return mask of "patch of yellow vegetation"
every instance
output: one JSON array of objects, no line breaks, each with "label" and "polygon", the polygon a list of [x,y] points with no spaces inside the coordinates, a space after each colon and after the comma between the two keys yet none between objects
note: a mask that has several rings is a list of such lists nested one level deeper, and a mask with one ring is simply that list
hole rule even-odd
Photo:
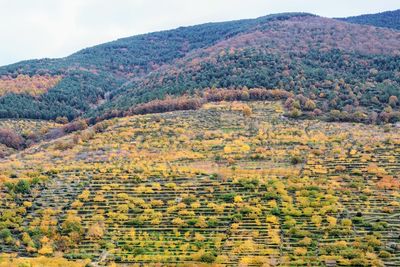
[{"label": "patch of yellow vegetation", "polygon": [[14,255],[6,254],[2,254],[0,257],[0,267],[66,267],[64,266],[73,267],[83,267],[90,263],[90,260],[85,260],[69,261],[64,258],[60,257],[46,257],[42,256],[33,258],[18,258]]},{"label": "patch of yellow vegetation", "polygon": [[37,96],[46,92],[51,88],[55,86],[57,83],[61,81],[62,77],[58,75],[57,76],[43,75],[33,75],[35,76],[23,75],[21,74],[14,78],[7,76],[0,78],[0,96],[10,93],[21,94],[28,94],[33,96]]}]

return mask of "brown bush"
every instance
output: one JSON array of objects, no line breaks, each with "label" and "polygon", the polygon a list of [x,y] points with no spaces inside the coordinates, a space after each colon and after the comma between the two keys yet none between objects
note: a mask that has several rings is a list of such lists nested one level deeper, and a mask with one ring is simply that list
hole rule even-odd
[{"label": "brown bush", "polygon": [[194,110],[200,108],[203,103],[203,99],[199,98],[193,98],[182,97],[178,98],[168,98],[164,100],[157,100],[151,101],[147,103],[139,105],[130,110],[130,115],[138,114],[159,113],[178,110]]},{"label": "brown bush", "polygon": [[16,149],[21,149],[24,145],[24,139],[18,134],[10,129],[0,129],[0,142],[8,147],[10,147]]},{"label": "brown bush", "polygon": [[69,133],[76,131],[88,129],[88,125],[86,121],[82,119],[80,120],[79,120],[69,123],[63,127],[64,132]]}]

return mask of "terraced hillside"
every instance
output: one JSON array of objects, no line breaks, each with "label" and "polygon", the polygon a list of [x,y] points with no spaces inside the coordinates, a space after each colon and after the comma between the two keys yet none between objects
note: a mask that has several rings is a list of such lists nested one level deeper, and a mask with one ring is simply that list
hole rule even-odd
[{"label": "terraced hillside", "polygon": [[211,265],[222,266],[331,266],[340,265],[363,266],[399,266],[400,262],[400,133],[393,125],[379,126],[311,121],[293,121],[284,117],[281,104],[270,102],[222,102],[205,104],[200,110],[134,116],[102,122],[90,128],[47,143],[42,143],[0,162],[2,184],[0,196],[0,248],[3,253],[16,253],[20,256],[28,257],[61,255],[71,260],[88,259],[100,265],[121,264],[137,264],[169,266]]},{"label": "terraced hillside", "polygon": [[38,134],[42,134],[49,130],[50,129],[56,128],[61,126],[61,124],[51,121],[38,120],[20,119],[0,119],[0,129],[11,129],[16,132],[22,135],[31,133]]},{"label": "terraced hillside", "polygon": [[25,145],[29,145],[34,142],[36,142],[49,131],[54,128],[61,127],[61,124],[50,121],[37,120],[21,119],[0,119],[0,159],[8,155],[15,153]]}]

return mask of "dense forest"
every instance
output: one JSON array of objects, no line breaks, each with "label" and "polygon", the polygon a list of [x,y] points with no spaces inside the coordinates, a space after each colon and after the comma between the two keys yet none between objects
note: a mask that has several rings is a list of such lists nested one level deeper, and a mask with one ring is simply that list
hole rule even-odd
[{"label": "dense forest", "polygon": [[[215,88],[234,89],[251,88],[280,89],[289,92],[302,100],[288,106],[288,112],[297,112],[294,108],[306,114],[309,108],[304,109],[305,98],[315,103],[313,113],[326,119],[335,120],[369,122],[395,122],[399,120],[400,47],[399,42],[400,32],[393,30],[349,23],[302,13],[287,13],[251,19],[219,23],[212,23],[135,36],[84,49],[66,58],[25,61],[0,68],[0,118],[28,118],[54,120],[58,117],[65,117],[70,121],[78,117],[95,118],[107,117],[111,114],[122,114],[140,104],[168,96],[195,95],[206,89]],[[394,28],[393,13],[376,14],[386,26]]]},{"label": "dense forest", "polygon": [[[116,93],[112,100],[99,108],[107,110],[125,110],[132,106],[170,95],[195,94],[206,88],[279,88],[295,94],[300,99],[308,98],[316,103],[315,112],[330,120],[369,122],[394,122],[399,120],[398,101],[400,94],[399,86],[400,78],[398,70],[400,66],[400,58],[397,54],[399,50],[397,38],[400,34],[374,28],[362,27],[315,17],[304,17],[270,23],[268,28],[229,39],[201,51],[195,51],[173,65],[166,66],[149,74],[146,78],[126,85]],[[385,35],[385,43],[381,43],[377,33]],[[358,41],[362,39],[368,39],[368,43]]]},{"label": "dense forest", "polygon": [[278,14],[252,19],[219,23],[210,23],[189,27],[182,27],[177,29],[135,36],[100,45],[82,50],[68,57],[59,59],[46,59],[25,61],[0,68],[0,80],[8,80],[12,78],[16,78],[20,75],[63,76],[63,80],[50,90],[37,97],[24,93],[11,92],[0,99],[0,118],[20,118],[53,119],[59,116],[67,116],[70,120],[81,115],[106,100],[108,93],[117,89],[126,82],[138,79],[166,64],[171,63],[176,59],[182,57],[192,50],[208,47],[221,40],[227,39],[244,32],[248,32],[270,21],[286,19],[295,16],[303,16],[307,14]]},{"label": "dense forest", "polygon": [[341,20],[352,23],[370,25],[374,26],[381,27],[391,28],[396,30],[400,30],[400,9],[398,10],[392,11],[388,11],[376,14],[370,14],[364,15],[345,18],[340,18],[340,21]]}]

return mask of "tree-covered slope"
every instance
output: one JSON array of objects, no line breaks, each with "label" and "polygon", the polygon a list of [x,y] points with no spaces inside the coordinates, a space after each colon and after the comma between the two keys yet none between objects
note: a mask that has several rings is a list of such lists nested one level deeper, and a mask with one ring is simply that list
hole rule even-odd
[{"label": "tree-covered slope", "polygon": [[352,121],[374,122],[378,121],[391,122],[399,120],[400,46],[400,32],[367,25],[359,25],[302,13],[290,13],[267,16],[253,19],[219,23],[212,23],[131,37],[85,49],[65,58],[27,61],[0,68],[1,79],[18,79],[22,75],[54,77],[63,77],[56,85],[38,95],[8,93],[0,98],[0,116],[49,119],[64,116],[72,119],[80,116],[101,117],[105,114],[120,114],[139,104],[170,95],[190,94],[212,87],[219,88],[240,89],[244,87],[279,88],[294,94],[297,99],[289,99],[288,108],[302,109],[307,100],[315,101],[315,108],[310,110],[316,114],[329,114],[329,118]]},{"label": "tree-covered slope", "polygon": [[132,79],[138,79],[165,64],[171,63],[176,59],[184,56],[191,51],[210,46],[220,41],[244,32],[249,32],[268,21],[277,20],[282,20],[295,16],[310,16],[306,14],[282,14],[266,16],[261,18],[217,23],[210,23],[189,27],[182,27],[177,29],[140,35],[122,39],[82,50],[70,56],[60,59],[46,59],[25,61],[0,68],[0,79],[16,78],[23,74],[32,76],[37,75],[64,76],[63,80],[52,89],[38,97],[34,97],[24,94],[9,93],[0,99],[0,117],[18,117],[48,119],[53,119],[59,116],[66,116],[70,119],[77,117],[102,102],[110,91],[115,90],[125,82]]},{"label": "tree-covered slope", "polygon": [[[400,33],[375,27],[356,25],[318,17],[305,16],[307,17],[294,17],[286,20],[270,22],[259,27],[254,31],[235,36],[204,49],[194,51],[183,58],[152,72],[145,78],[124,86],[121,90],[116,92],[113,100],[99,108],[105,110],[125,110],[134,105],[167,95],[178,95],[197,91],[212,87],[221,88],[252,88],[256,87],[284,89],[296,95],[300,102],[305,103],[304,96],[316,102],[316,112],[326,114],[336,110],[342,113],[332,119],[363,121],[376,121],[379,114],[382,121],[398,121],[398,99],[400,95],[399,84],[400,54]],[[390,108],[391,115],[387,114]]]},{"label": "tree-covered slope", "polygon": [[391,28],[396,30],[400,30],[400,9],[393,11],[388,11],[375,14],[369,14],[363,15],[344,18],[340,18],[340,20],[352,23],[370,25],[374,26],[381,27]]}]

